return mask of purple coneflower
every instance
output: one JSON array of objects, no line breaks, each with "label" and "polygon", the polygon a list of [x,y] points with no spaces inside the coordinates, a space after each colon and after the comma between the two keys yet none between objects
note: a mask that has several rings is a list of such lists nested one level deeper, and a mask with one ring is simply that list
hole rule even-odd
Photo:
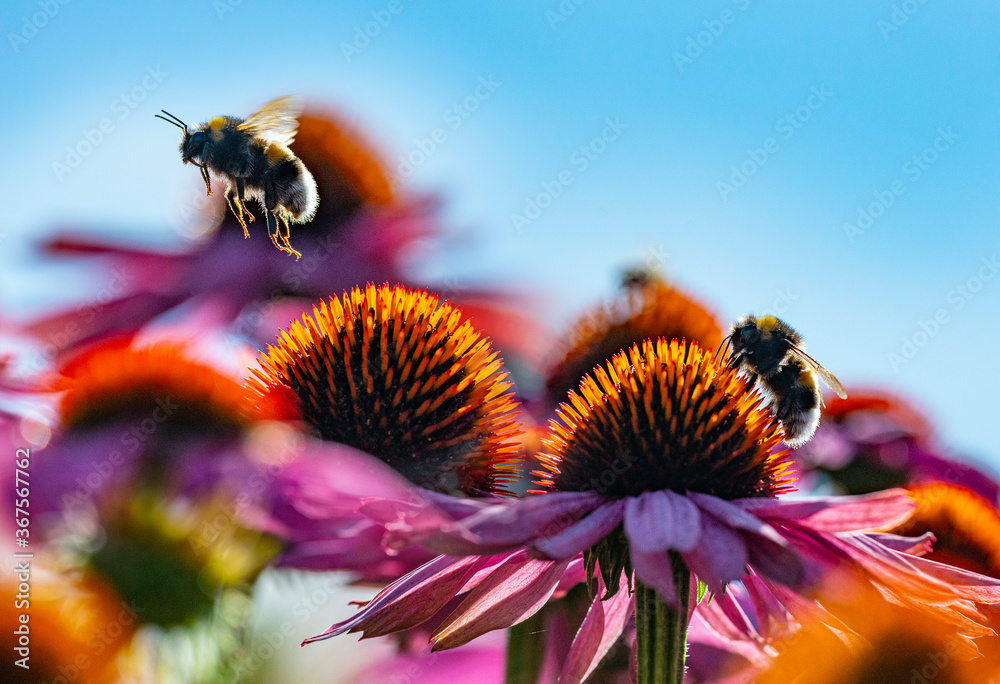
[{"label": "purple coneflower", "polygon": [[516,405],[497,354],[458,309],[428,293],[399,287],[369,285],[320,304],[281,334],[277,344],[269,347],[248,385],[262,401],[286,405],[314,437],[309,455],[277,474],[266,525],[290,542],[282,563],[315,569],[353,569],[369,580],[391,579],[429,559],[426,552],[387,553],[381,542],[386,530],[357,511],[365,497],[387,497],[386,491],[414,491],[417,498],[434,495],[484,496],[505,493],[505,486],[516,478],[520,457],[515,439],[520,434],[512,413]]},{"label": "purple coneflower", "polygon": [[52,382],[40,381],[38,390],[48,389],[55,398],[57,418],[47,445],[34,451],[38,481],[33,493],[38,512],[53,512],[99,500],[109,492],[116,496],[140,486],[179,492],[208,491],[226,485],[234,493],[246,491],[250,478],[264,471],[268,464],[251,456],[251,436],[264,420],[284,417],[282,405],[260,402],[251,410],[242,384],[210,364],[197,359],[194,350],[184,343],[164,341],[141,347],[132,338],[118,338],[94,345],[63,364]]},{"label": "purple coneflower", "polygon": [[[812,588],[829,568],[844,564],[872,573],[873,582],[918,584],[934,575],[940,565],[914,566],[903,552],[921,541],[860,533],[908,518],[914,505],[903,491],[868,496],[788,501],[777,497],[792,490],[788,451],[781,448],[781,428],[742,377],[693,343],[659,341],[636,346],[588,376],[560,409],[542,456],[545,467],[538,482],[546,494],[490,505],[473,502],[438,502],[438,509],[384,501],[369,502],[366,512],[387,524],[389,545],[416,541],[445,554],[389,586],[354,617],[307,641],[357,631],[367,638],[405,629],[426,621],[459,595],[463,599],[430,636],[435,649],[452,648],[490,630],[510,627],[535,613],[561,585],[580,579],[580,566],[598,588],[564,666],[562,682],[580,682],[589,675],[635,613],[638,682],[680,682],[684,669],[685,635],[689,612],[698,597],[692,574],[714,594],[712,601],[724,601],[726,584],[751,576],[793,593]],[[933,589],[944,610],[965,590],[985,602],[1000,602],[999,582],[975,575],[958,588],[936,579]]]}]

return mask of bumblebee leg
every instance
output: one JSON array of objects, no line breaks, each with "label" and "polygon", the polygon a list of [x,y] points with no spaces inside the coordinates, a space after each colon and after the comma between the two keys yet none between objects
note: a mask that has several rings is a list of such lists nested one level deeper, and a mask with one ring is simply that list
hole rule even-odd
[{"label": "bumblebee leg", "polygon": [[255,219],[254,215],[245,206],[246,199],[245,192],[245,181],[241,178],[236,178],[237,198],[240,205],[245,213],[246,217],[250,220],[248,221],[252,223]]},{"label": "bumblebee leg", "polygon": [[281,217],[282,227],[281,237],[286,251],[290,254],[295,256],[297,260],[301,258],[302,254],[296,250],[291,246],[289,241],[290,233],[290,227],[287,218]]},{"label": "bumblebee leg", "polygon": [[211,187],[211,183],[209,173],[207,166],[202,165],[200,168],[202,176],[205,182],[207,195],[209,196],[213,194]]},{"label": "bumblebee leg", "polygon": [[[274,245],[280,250],[287,253],[291,253],[287,247],[282,243],[280,219],[277,211],[278,207],[277,202],[276,191],[273,182],[269,179],[265,179],[264,198],[265,213],[267,217],[269,234]],[[274,228],[270,228],[272,219],[275,223]]]},{"label": "bumblebee leg", "polygon": [[237,198],[232,195],[232,186],[227,186],[224,195],[228,203],[231,210],[239,222],[244,232],[245,238],[249,238],[249,234],[243,216],[245,210]]},{"label": "bumblebee leg", "polygon": [[278,222],[279,220],[277,216],[274,212],[266,211],[265,214],[269,236],[273,244],[281,251],[285,251],[285,247],[280,240],[280,226]]}]

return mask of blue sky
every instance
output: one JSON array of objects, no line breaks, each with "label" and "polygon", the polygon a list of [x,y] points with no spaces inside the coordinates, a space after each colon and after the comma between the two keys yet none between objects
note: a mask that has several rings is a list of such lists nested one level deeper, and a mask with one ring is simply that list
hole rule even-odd
[{"label": "blue sky", "polygon": [[[988,2],[882,1],[767,5],[750,0],[684,3],[666,10],[660,3],[560,2],[277,2],[218,0],[129,3],[6,1],[0,9],[0,87],[6,151],[0,183],[7,198],[0,263],[0,305],[15,316],[76,298],[97,280],[84,268],[43,262],[30,253],[31,242],[60,226],[95,227],[145,243],[178,244],[179,206],[199,186],[196,172],[178,162],[175,131],[152,117],[161,107],[196,122],[221,113],[244,115],[271,98],[293,92],[334,104],[371,136],[394,168],[405,158],[420,161],[404,181],[410,189],[443,193],[449,228],[475,234],[473,246],[433,261],[428,272],[458,277],[459,283],[514,279],[547,294],[557,322],[610,294],[620,266],[664,257],[664,269],[731,319],[744,312],[774,310],[804,332],[812,352],[846,383],[886,387],[911,398],[933,415],[947,445],[1000,467],[995,431],[999,361],[991,348],[1000,337],[1000,276],[996,202],[1000,171],[1000,5]],[[89,132],[94,144],[72,169],[66,147],[79,147]]]}]

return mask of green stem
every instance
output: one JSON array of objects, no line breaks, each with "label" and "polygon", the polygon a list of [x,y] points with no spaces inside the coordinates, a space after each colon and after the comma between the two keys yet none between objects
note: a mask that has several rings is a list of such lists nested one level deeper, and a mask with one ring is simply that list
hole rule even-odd
[{"label": "green stem", "polygon": [[537,684],[544,664],[546,645],[544,624],[547,612],[544,608],[528,619],[509,628],[508,635],[505,684]]},{"label": "green stem", "polygon": [[690,572],[677,552],[670,552],[673,580],[678,599],[677,609],[667,606],[654,590],[635,579],[637,676],[637,684],[682,684],[685,666]]}]

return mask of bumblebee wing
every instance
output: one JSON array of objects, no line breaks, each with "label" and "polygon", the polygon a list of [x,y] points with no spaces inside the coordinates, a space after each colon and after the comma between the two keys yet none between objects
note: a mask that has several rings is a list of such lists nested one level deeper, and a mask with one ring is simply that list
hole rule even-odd
[{"label": "bumblebee wing", "polygon": [[285,145],[289,145],[293,142],[298,125],[297,117],[302,112],[302,103],[300,98],[296,96],[286,96],[269,102],[236,127],[240,130],[265,136]]},{"label": "bumblebee wing", "polygon": [[847,398],[846,390],[835,376],[818,362],[798,347],[792,345],[789,350],[797,357],[813,369],[822,381],[836,393],[839,397],[843,399]]}]

